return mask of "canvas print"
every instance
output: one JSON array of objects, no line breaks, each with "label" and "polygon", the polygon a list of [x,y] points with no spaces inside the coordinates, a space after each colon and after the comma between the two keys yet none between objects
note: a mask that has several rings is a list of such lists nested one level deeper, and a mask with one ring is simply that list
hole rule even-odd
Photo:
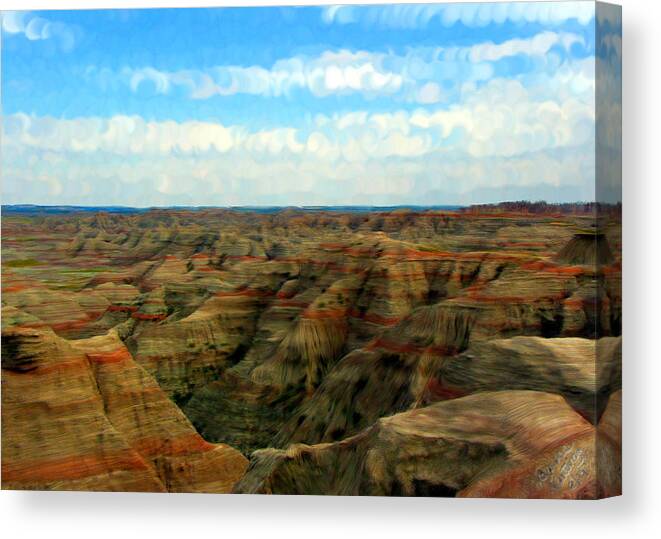
[{"label": "canvas print", "polygon": [[587,1],[464,3],[2,12],[2,489],[394,496],[597,499],[621,494],[622,316],[621,277],[621,9],[617,6]]}]

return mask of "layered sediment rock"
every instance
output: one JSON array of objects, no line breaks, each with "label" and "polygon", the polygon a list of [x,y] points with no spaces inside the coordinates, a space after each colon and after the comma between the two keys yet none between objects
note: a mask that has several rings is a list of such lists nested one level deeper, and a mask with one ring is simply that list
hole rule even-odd
[{"label": "layered sediment rock", "polygon": [[150,375],[137,365],[116,334],[77,341],[71,344],[47,330],[10,329],[3,333],[2,376],[3,389],[2,416],[3,439],[2,478],[4,488],[72,490],[118,490],[204,492],[227,492],[243,473],[247,463],[242,455],[228,446],[210,444],[199,436],[179,409],[169,400]]},{"label": "layered sediment rock", "polygon": [[[266,447],[280,448],[258,453],[240,490],[268,490],[259,475],[279,485],[275,490],[363,493],[589,496],[617,492],[621,309],[621,230],[616,220],[600,222],[599,232],[588,232],[595,216],[582,210],[533,213],[481,208],[459,212],[397,210],[359,213],[289,210],[267,213],[220,210],[156,210],[134,215],[88,214],[3,219],[3,400],[3,453],[12,487],[224,491],[240,476],[247,462],[232,446],[247,454]],[[442,469],[440,461],[403,435],[400,418],[411,432],[434,430],[441,456],[464,476],[405,476],[404,461],[428,458]],[[596,431],[608,441],[597,457],[599,477],[553,490],[550,482],[534,483],[524,460],[548,477],[594,456],[587,447]],[[567,455],[533,445],[538,421],[548,421],[554,408],[566,431],[586,429],[573,443],[553,433]],[[450,410],[466,420],[456,446],[443,411]],[[514,447],[501,421],[511,418],[524,434]],[[498,419],[477,403],[494,391]],[[516,401],[531,407],[530,417],[520,418],[509,406]],[[478,442],[468,441],[469,417],[477,418]],[[505,475],[483,477],[483,463]],[[403,447],[401,454],[385,443],[390,437]],[[535,390],[537,397],[515,397],[521,390]],[[291,465],[302,482],[285,478]],[[328,471],[332,460],[347,477]],[[384,477],[378,460],[396,475]]]},{"label": "layered sediment rock", "polygon": [[[595,450],[595,428],[567,405],[561,396],[529,391],[505,391],[483,393],[437,404],[381,419],[373,426],[352,437],[338,442],[311,446],[296,444],[285,450],[267,449],[256,452],[247,473],[234,489],[240,493],[283,493],[308,494],[497,497],[592,498],[598,494],[615,495],[621,488],[616,478],[598,477]],[[609,456],[617,450],[605,442],[600,448]]]},{"label": "layered sediment rock", "polygon": [[[273,441],[273,446],[282,447],[298,442],[310,444],[335,441],[354,434],[368,426],[381,417],[442,400],[449,400],[479,392],[512,389],[536,390],[563,395],[574,409],[595,424],[607,402],[602,398],[621,388],[621,338],[603,338],[598,341],[588,339],[523,337],[478,341],[465,351],[464,332],[460,329],[469,317],[459,319],[447,318],[443,328],[430,331],[428,335],[438,336],[450,334],[443,345],[427,340],[415,348],[416,337],[399,328],[392,331],[400,340],[377,341],[370,347],[352,352],[338,363],[309,401],[305,402],[283,427]],[[416,324],[418,330],[425,326]]]},{"label": "layered sediment rock", "polygon": [[502,389],[525,389],[556,393],[564,396],[575,409],[589,420],[595,423],[601,414],[606,403],[599,409],[600,395],[608,395],[621,387],[621,338],[606,337],[597,341],[579,338],[557,338],[549,339],[522,336],[509,339],[496,339],[474,343],[465,353],[446,358],[430,373],[421,396],[422,403],[445,399],[448,394],[465,395],[483,391],[492,391]]},{"label": "layered sediment rock", "polygon": [[314,394],[281,429],[274,441],[275,446],[282,446],[294,442],[315,443],[333,441],[352,435],[375,422],[378,418],[405,410],[416,402],[417,378],[424,357],[440,358],[457,353],[466,348],[470,333],[471,311],[457,311],[445,309],[440,306],[420,307],[402,322],[371,342],[364,348],[350,352],[337,363]]}]

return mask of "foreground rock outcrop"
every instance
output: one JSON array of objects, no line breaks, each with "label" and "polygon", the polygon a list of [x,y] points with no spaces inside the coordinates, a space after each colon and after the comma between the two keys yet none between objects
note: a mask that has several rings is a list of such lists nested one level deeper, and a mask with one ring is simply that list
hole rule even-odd
[{"label": "foreground rock outcrop", "polygon": [[428,329],[428,338],[420,340],[425,326],[420,320],[415,323],[419,340],[402,326],[388,334],[392,337],[346,355],[328,375],[317,391],[280,430],[273,443],[276,448],[299,442],[309,444],[335,441],[353,435],[375,422],[378,418],[444,400],[453,399],[479,392],[512,389],[536,390],[562,395],[573,408],[591,422],[596,423],[604,409],[608,395],[621,388],[621,338],[605,337],[601,339],[520,337],[476,341],[466,349],[466,314],[459,318],[445,314],[444,323]]},{"label": "foreground rock outcrop", "polygon": [[621,487],[618,476],[598,473],[599,461],[605,466],[617,458],[620,448],[620,439],[600,439],[600,457],[595,454],[597,429],[578,414],[558,395],[528,391],[504,391],[482,393],[440,403],[381,419],[373,426],[350,438],[337,442],[310,446],[296,443],[285,450],[267,449],[256,452],[246,475],[235,487],[235,493],[256,493],[493,497],[559,498],[589,498],[619,494]]},{"label": "foreground rock outcrop", "polygon": [[136,364],[115,333],[69,343],[48,330],[12,329],[2,333],[2,376],[2,474],[3,488],[53,490],[116,490],[188,492],[228,492],[243,473],[248,462],[239,452],[222,444],[210,444],[199,436],[179,409],[171,402],[149,374]]}]

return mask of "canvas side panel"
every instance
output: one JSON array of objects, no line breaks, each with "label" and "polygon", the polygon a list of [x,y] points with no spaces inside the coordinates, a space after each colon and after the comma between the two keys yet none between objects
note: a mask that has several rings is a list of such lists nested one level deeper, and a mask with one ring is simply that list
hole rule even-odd
[{"label": "canvas side panel", "polygon": [[597,270],[600,300],[597,304],[598,314],[598,334],[603,337],[597,343],[596,362],[597,387],[604,387],[599,378],[607,377],[618,380],[620,384],[611,384],[608,391],[597,393],[597,411],[601,414],[598,426],[597,447],[597,473],[600,485],[599,497],[607,497],[621,494],[621,466],[622,462],[621,419],[622,392],[621,388],[622,272],[622,236],[621,232],[622,198],[622,28],[621,7],[597,2],[596,19],[596,50],[595,54],[596,86],[595,94],[596,132],[596,166],[597,238],[598,245]]}]

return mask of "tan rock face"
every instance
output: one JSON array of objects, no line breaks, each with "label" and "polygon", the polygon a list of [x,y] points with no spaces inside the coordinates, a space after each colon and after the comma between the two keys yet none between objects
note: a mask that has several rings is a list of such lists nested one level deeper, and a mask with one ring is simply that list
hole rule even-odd
[{"label": "tan rock face", "polygon": [[18,488],[69,490],[126,490],[192,492],[228,492],[244,471],[247,462],[241,454],[227,446],[207,443],[197,434],[183,414],[167,397],[149,374],[136,364],[128,351],[116,334],[69,342],[48,331],[28,329],[12,329],[3,333],[2,410],[3,439],[2,454],[3,488]]},{"label": "tan rock face", "polygon": [[[568,406],[561,396],[527,391],[503,391],[477,394],[384,418],[358,435],[333,444],[295,445],[286,450],[265,449],[255,453],[249,471],[236,487],[236,493],[276,493],[358,495],[427,495],[472,497],[591,498],[599,493],[610,495],[619,493],[620,485],[615,478],[599,477],[595,452],[596,429]],[[617,450],[611,444],[603,444],[603,451],[609,456]]]},{"label": "tan rock face", "polygon": [[599,395],[607,395],[621,387],[621,338],[605,337],[596,341],[582,338],[556,338],[522,337],[507,339],[494,339],[476,343],[463,353],[443,361],[429,377],[423,400],[430,402],[444,398],[442,393],[437,394],[437,388],[451,388],[463,394],[500,389],[527,389],[551,392],[563,395],[578,412],[593,422],[600,416],[606,403],[597,402]]},{"label": "tan rock face", "polygon": [[[244,474],[247,456],[258,449],[238,491],[429,495],[592,497],[617,493],[621,462],[619,428],[621,372],[621,233],[617,214],[607,214],[587,237],[596,217],[581,207],[534,212],[514,207],[449,212],[404,210],[360,213],[289,210],[267,213],[220,210],[159,210],[123,215],[85,213],[52,217],[27,216],[3,218],[2,248],[3,487],[228,492]],[[595,456],[593,440],[606,440]],[[570,471],[592,469],[587,477]],[[433,440],[433,452],[421,440]],[[548,445],[535,445],[539,435]]]}]

